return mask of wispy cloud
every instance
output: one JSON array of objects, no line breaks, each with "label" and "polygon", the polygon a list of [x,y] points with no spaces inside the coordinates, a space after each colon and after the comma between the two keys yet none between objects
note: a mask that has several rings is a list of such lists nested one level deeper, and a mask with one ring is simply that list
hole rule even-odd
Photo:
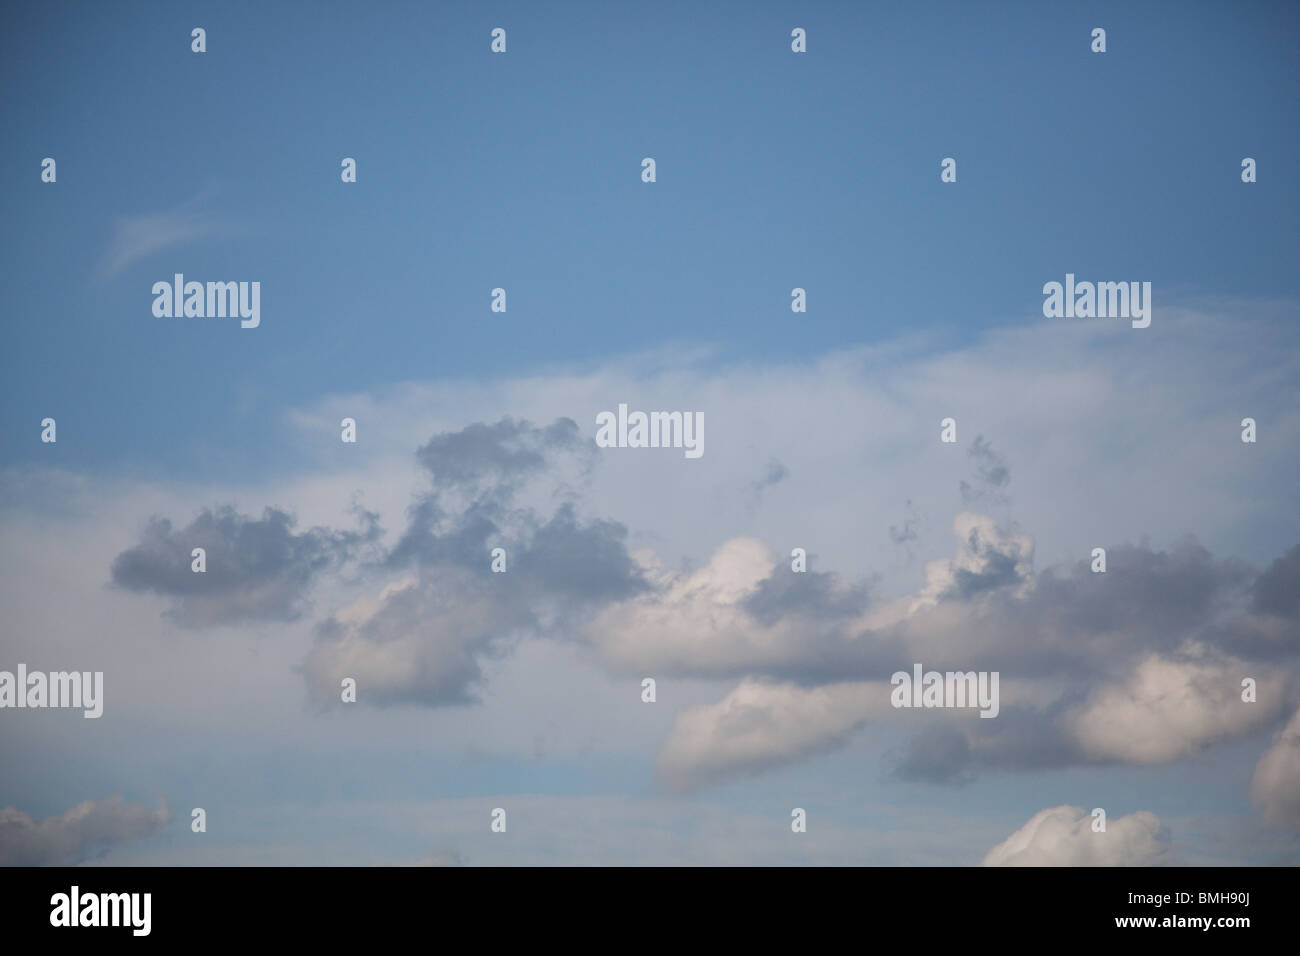
[{"label": "wispy cloud", "polygon": [[205,210],[212,194],[211,189],[205,189],[194,197],[169,210],[138,217],[126,217],[119,220],[116,229],[99,267],[101,277],[111,278],[119,274],[132,263],[173,245],[194,240],[210,233],[217,227]]}]

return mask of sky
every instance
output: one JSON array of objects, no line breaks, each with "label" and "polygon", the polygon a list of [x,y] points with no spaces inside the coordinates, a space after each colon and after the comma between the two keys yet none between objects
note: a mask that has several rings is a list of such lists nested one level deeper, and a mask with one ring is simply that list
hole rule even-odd
[{"label": "sky", "polygon": [[[0,862],[8,864],[655,865],[1294,864],[1300,862],[1300,306],[1296,6],[1278,3],[816,3],[550,3],[8,4],[0,17],[0,83],[8,148],[0,153],[0,291],[8,305],[0,395],[0,669],[104,671],[104,712],[0,708]],[[892,706],[890,676],[914,665],[1001,674],[999,716]],[[597,445],[597,416],[620,406],[703,415],[703,453]],[[153,285],[180,272],[190,281],[260,282],[260,322],[155,315]],[[1077,280],[1151,283],[1152,322],[1044,316],[1044,284]]]}]

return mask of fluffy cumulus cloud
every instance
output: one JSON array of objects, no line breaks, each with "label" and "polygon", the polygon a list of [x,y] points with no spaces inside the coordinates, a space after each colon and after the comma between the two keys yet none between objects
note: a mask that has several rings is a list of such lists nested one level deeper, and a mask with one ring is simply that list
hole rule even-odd
[{"label": "fluffy cumulus cloud", "polygon": [[1168,833],[1155,815],[1147,811],[1138,811],[1130,815],[1108,820],[1104,831],[1093,831],[1094,817],[1083,809],[1071,805],[1041,810],[1004,841],[991,849],[981,863],[985,866],[1153,866],[1174,862]]},{"label": "fluffy cumulus cloud", "polygon": [[157,809],[125,802],[121,797],[111,797],[101,801],[86,801],[57,816],[39,820],[13,806],[0,809],[0,866],[73,865],[107,852],[114,846],[151,837],[171,822],[172,816],[165,802]]}]

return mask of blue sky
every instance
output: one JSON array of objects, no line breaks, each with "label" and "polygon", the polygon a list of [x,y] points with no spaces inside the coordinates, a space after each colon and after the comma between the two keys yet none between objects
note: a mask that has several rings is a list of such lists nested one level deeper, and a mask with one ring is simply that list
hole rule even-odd
[{"label": "blue sky", "polygon": [[[0,714],[0,750],[24,772],[0,778],[0,803],[51,823],[76,803],[122,793],[134,807],[166,799],[175,817],[146,841],[111,838],[131,821],[105,809],[106,862],[407,862],[446,851],[474,862],[786,862],[974,863],[1042,810],[1107,806],[1129,852],[1101,861],[1151,862],[1164,847],[1138,813],[1154,812],[1185,862],[1300,862],[1300,793],[1276,781],[1300,765],[1300,623],[1252,595],[1300,568],[1296,468],[1300,460],[1295,53],[1300,12],[1285,3],[553,3],[304,3],[11,5],[0,30],[4,128],[0,292],[9,306],[0,397],[1,664],[105,669],[107,716],[28,712]],[[416,449],[510,415],[542,427],[569,417],[591,439],[595,413],[623,403],[706,412],[708,449],[701,461],[608,450],[589,474],[524,424],[507,435],[547,458],[542,473],[498,474],[466,452],[497,530],[527,552],[563,500],[577,502],[579,542],[599,540],[650,596],[603,595],[581,574],[549,591],[519,567],[520,598],[477,603],[474,570],[437,556],[399,567],[392,551],[404,531],[440,542],[474,539],[459,488],[417,464]],[[931,740],[905,717],[855,709],[880,675],[859,670],[862,633],[1018,679],[1000,741],[963,727]],[[871,598],[841,634],[793,604],[775,629],[733,607],[728,581],[775,582],[800,544],[834,590],[860,581]],[[1153,325],[1044,319],[1041,288],[1065,277],[1153,284]],[[261,281],[261,324],[154,317],[151,285],[181,272],[191,281]],[[230,544],[226,604],[202,604],[164,564],[224,504],[249,522]],[[1106,581],[1138,582],[1082,608],[1124,607],[1123,651],[1107,622],[1041,619],[1054,580],[1091,594],[1069,571],[1097,545],[1135,551]],[[1248,672],[1273,684],[1250,719],[1211,693],[1164,726],[1150,701]],[[353,500],[379,514],[378,552],[296,538],[284,549],[264,508],[343,536],[358,529]],[[355,714],[313,708],[341,658],[370,677]],[[724,740],[727,706],[767,715],[773,729],[754,754]],[[1018,568],[988,599],[941,589],[1006,558]],[[1150,751],[1117,744],[1105,720],[1113,712],[1151,719]],[[484,821],[499,800],[521,809],[518,844],[495,842]],[[816,808],[807,846],[785,845],[790,806]],[[997,522],[991,553],[966,549],[974,513]],[[207,806],[215,824],[198,845],[186,825],[191,806]],[[475,704],[442,694],[468,660]],[[412,506],[434,494],[449,524],[426,527]],[[1080,663],[1054,643],[1077,624],[1090,657]],[[1211,590],[1217,597],[1193,623],[1172,611]],[[938,420],[958,415],[959,448],[938,445]],[[715,603],[706,614],[673,588],[689,580]],[[637,698],[643,673],[661,675],[654,709]],[[1261,421],[1258,447],[1237,440],[1243,415]],[[342,416],[360,421],[358,446],[337,441]],[[58,419],[58,443],[38,440],[45,416]],[[496,26],[509,31],[506,55],[488,51]],[[340,182],[341,158],[357,159],[358,182]],[[791,288],[807,289],[808,312],[790,312]],[[942,158],[957,159],[958,182],[940,183]],[[207,29],[207,53],[190,52],[192,27]],[[807,29],[808,53],[790,52],[793,27]],[[1010,482],[980,480],[992,463],[1010,468]],[[40,182],[43,157],[58,160],[57,183]],[[1258,161],[1258,183],[1241,183],[1244,156]],[[1088,49],[1095,26],[1108,31],[1104,56]],[[488,310],[496,286],[508,290],[508,312]],[[644,156],[657,160],[657,183],[640,181]],[[404,593],[430,601],[408,620]],[[551,600],[573,616],[543,624]],[[1190,535],[1210,557],[1177,549]],[[382,666],[396,644],[400,676]]]},{"label": "blue sky", "polygon": [[[805,4],[614,5],[375,4],[361,16],[345,6],[280,4],[35,6],[11,11],[3,43],[6,126],[16,147],[4,153],[6,296],[17,317],[9,326],[2,462],[35,462],[48,452],[31,441],[32,422],[52,413],[77,441],[61,460],[103,469],[190,475],[222,465],[198,445],[232,448],[232,472],[293,467],[276,453],[274,405],[406,380],[517,375],[547,363],[590,361],[682,340],[716,343],[720,362],[802,356],[922,330],[959,345],[991,327],[1039,321],[1042,283],[1065,275],[1150,279],[1165,304],[1198,293],[1274,298],[1296,293],[1293,260],[1297,94],[1292,61],[1296,9],[1280,4]],[[153,318],[149,287],[178,271],[196,279],[260,279],[266,321],[246,334]],[[97,273],[121,220],[162,214],[189,204],[210,233],[139,258],[109,277]],[[60,163],[56,188],[40,182],[37,163],[48,154]],[[789,53],[792,23],[808,29],[810,54]],[[1238,165],[1247,154],[1259,161],[1259,183],[1243,186]],[[505,316],[488,312],[489,290],[502,285],[510,297]],[[488,32],[507,26],[508,54],[488,54]],[[959,183],[944,189],[938,161],[957,158]],[[1092,25],[1110,31],[1105,55],[1089,52]],[[189,28],[208,29],[208,53],[189,51]],[[341,157],[359,160],[357,184],[339,182]],[[792,287],[808,289],[809,312],[789,312]],[[659,182],[640,183],[642,157],[657,158]]]}]

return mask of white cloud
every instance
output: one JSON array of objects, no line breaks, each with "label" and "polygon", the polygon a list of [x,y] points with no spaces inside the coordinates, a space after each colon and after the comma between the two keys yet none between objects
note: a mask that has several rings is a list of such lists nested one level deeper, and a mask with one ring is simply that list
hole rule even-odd
[{"label": "white cloud", "polygon": [[773,765],[807,757],[840,744],[847,735],[871,717],[889,712],[889,687],[888,683],[849,682],[812,688],[745,681],[718,703],[691,709],[679,715],[661,751],[657,767],[660,777],[670,789],[687,790],[724,776],[761,770]]},{"label": "white cloud", "polygon": [[693,571],[666,570],[658,554],[647,549],[632,554],[647,579],[655,586],[651,592],[606,606],[587,627],[588,638],[607,664],[618,671],[653,670],[660,673],[730,674],[739,670],[786,666],[796,663],[808,651],[807,621],[784,615],[771,626],[764,626],[744,605],[780,565],[769,546],[754,538],[736,538],[721,544],[703,567]]},{"label": "white cloud", "polygon": [[[1177,659],[1153,655],[1140,663],[1128,681],[1099,687],[1072,717],[1071,726],[1085,753],[1098,758],[1135,763],[1157,763],[1188,756],[1217,741],[1251,733],[1272,723],[1280,713],[1285,677],[1277,672],[1259,677],[1259,700],[1247,703],[1241,699],[1241,679],[1255,670],[1241,661]],[[1203,649],[1192,648],[1194,653],[1204,653]]]},{"label": "white cloud", "polygon": [[1171,850],[1168,837],[1158,818],[1148,811],[1138,811],[1127,816],[1108,819],[1105,832],[1093,832],[1093,816],[1079,807],[1062,806],[1040,811],[1004,841],[989,851],[982,862],[983,866],[1152,866],[1171,862]]}]

